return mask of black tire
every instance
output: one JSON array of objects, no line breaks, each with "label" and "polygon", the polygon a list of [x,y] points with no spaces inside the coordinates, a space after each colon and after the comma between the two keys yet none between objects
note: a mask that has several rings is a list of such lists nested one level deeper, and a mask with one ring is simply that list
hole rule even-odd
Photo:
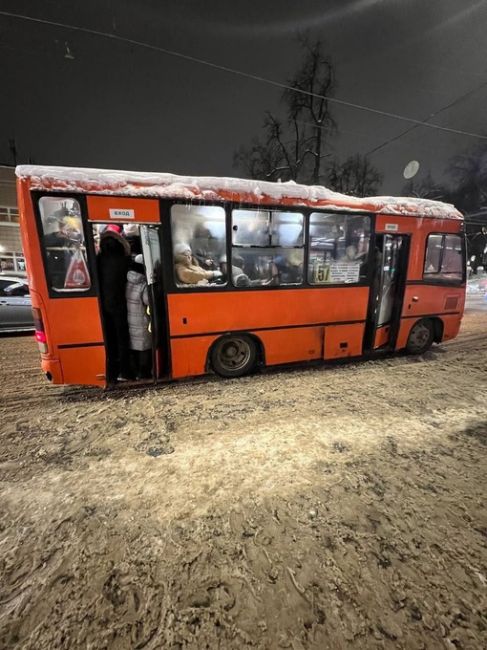
[{"label": "black tire", "polygon": [[430,319],[422,319],[415,323],[410,332],[406,346],[406,351],[410,354],[415,354],[417,355],[422,354],[430,348],[434,339],[434,325]]},{"label": "black tire", "polygon": [[252,371],[256,364],[257,354],[256,344],[249,336],[238,334],[223,337],[216,341],[212,348],[210,356],[211,365],[214,371],[219,375],[223,377],[240,377]]}]

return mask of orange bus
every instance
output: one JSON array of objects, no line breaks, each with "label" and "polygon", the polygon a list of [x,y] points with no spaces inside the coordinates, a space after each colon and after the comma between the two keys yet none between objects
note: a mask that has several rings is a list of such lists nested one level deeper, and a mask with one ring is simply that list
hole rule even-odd
[{"label": "orange bus", "polygon": [[187,177],[165,174],[24,165],[16,168],[21,230],[43,372],[52,383],[106,386],[116,381],[125,347],[134,348],[131,331],[120,338],[121,324],[114,327],[105,302],[110,300],[130,322],[124,303],[125,279],[117,279],[116,289],[107,289],[106,273],[115,276],[113,261],[101,264],[108,240],[118,251],[120,268],[138,268],[145,298],[137,313],[146,323],[144,337],[149,336],[149,381],[157,382],[212,373],[236,378],[258,367],[369,356],[403,349],[420,355],[433,344],[451,339],[458,334],[464,307],[466,275],[464,226],[461,214],[451,205],[421,199],[380,197],[362,199],[334,193],[322,187],[211,177]]}]

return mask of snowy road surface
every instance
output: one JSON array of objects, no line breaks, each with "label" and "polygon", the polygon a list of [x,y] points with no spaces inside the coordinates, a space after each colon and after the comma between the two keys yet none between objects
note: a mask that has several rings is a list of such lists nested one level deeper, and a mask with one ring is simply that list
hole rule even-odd
[{"label": "snowy road surface", "polygon": [[0,647],[45,650],[56,648],[178,649],[225,648],[358,649],[487,648],[487,518],[485,505],[487,464],[487,315],[476,298],[466,314],[459,339],[435,348],[422,359],[401,356],[341,366],[275,371],[238,380],[207,379],[141,391],[104,393],[97,390],[51,387],[42,378],[32,337],[0,337],[1,404],[0,409]]}]

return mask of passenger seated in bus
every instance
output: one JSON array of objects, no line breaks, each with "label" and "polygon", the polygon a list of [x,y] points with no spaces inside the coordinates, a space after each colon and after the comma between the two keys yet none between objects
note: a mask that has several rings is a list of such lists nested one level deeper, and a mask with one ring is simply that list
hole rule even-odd
[{"label": "passenger seated in bus", "polygon": [[350,244],[352,245],[347,246],[345,250],[345,252],[343,256],[339,258],[339,262],[352,263],[358,263],[359,259],[357,255],[357,250],[355,246],[356,245]]},{"label": "passenger seated in bus", "polygon": [[[239,259],[238,266],[242,268],[242,273],[249,278],[250,286],[266,286],[274,284],[278,284],[278,272],[276,266],[273,261],[273,255],[263,253],[257,249],[252,249],[244,248],[239,251]],[[234,252],[233,261],[237,259]]]},{"label": "passenger seated in bus", "polygon": [[127,315],[126,290],[127,277],[130,255],[130,246],[117,230],[116,226],[111,225],[100,235],[100,250],[97,256],[97,262],[100,290],[100,297],[105,335],[105,340],[107,356],[107,382],[123,381],[133,379],[130,357],[130,342]]},{"label": "passenger seated in bus", "polygon": [[[250,279],[241,266],[235,264],[239,264],[243,266],[244,260],[240,257],[234,254],[233,261],[237,263],[232,265],[232,284],[236,287],[246,287],[263,286],[271,284],[273,278],[265,279]],[[226,280],[228,276],[228,267],[226,254],[220,257],[220,266],[224,279]]]},{"label": "passenger seated in bus", "polygon": [[200,266],[205,270],[218,270],[218,247],[219,242],[217,238],[213,237],[209,229],[202,224],[198,224],[195,228],[191,242],[191,248],[193,252],[193,257]]},{"label": "passenger seated in bus", "polygon": [[[235,287],[244,287],[253,286],[252,282],[248,276],[241,267],[236,265],[237,264],[232,264],[232,282]],[[226,254],[220,257],[220,268],[222,272],[224,280],[226,280],[228,276],[228,267]],[[237,256],[233,256],[233,261],[237,263],[243,264],[243,259]]]},{"label": "passenger seated in bus", "polygon": [[299,284],[302,282],[303,274],[303,260],[301,255],[292,250],[290,251],[283,250],[274,257],[274,264],[277,270],[279,284]]},{"label": "passenger seated in bus", "polygon": [[143,262],[143,256],[139,253],[130,265],[127,275],[126,297],[130,345],[134,372],[137,379],[151,379],[152,361],[152,343],[150,330],[150,320],[147,310],[149,303],[148,287]]},{"label": "passenger seated in bus", "polygon": [[201,267],[193,257],[190,246],[186,244],[176,244],[174,251],[175,270],[177,281],[183,284],[201,285],[208,284],[210,280],[214,281],[223,277],[221,270],[206,270]]},{"label": "passenger seated in bus", "polygon": [[[241,267],[236,265],[237,264],[232,264],[232,279],[235,286],[235,279],[241,277],[242,279],[242,284],[237,286],[248,286],[249,279]],[[222,273],[222,277],[226,280],[228,277],[228,269],[227,256],[223,254],[220,258],[220,269]],[[237,263],[239,262],[242,263],[242,259],[236,256],[233,256],[233,261]]]}]

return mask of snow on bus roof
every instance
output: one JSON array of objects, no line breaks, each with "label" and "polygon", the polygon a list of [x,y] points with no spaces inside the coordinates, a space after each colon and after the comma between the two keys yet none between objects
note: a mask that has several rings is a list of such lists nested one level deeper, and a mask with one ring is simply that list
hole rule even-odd
[{"label": "snow on bus roof", "polygon": [[182,176],[166,173],[138,172],[83,168],[28,165],[21,165],[16,168],[17,177],[29,180],[31,189],[71,192],[85,192],[104,195],[125,195],[145,197],[158,197],[194,200],[232,200],[244,203],[258,203],[264,205],[282,202],[286,205],[299,205],[324,208],[345,208],[361,211],[371,211],[379,214],[400,215],[456,219],[463,219],[462,215],[453,205],[431,200],[409,197],[392,197],[384,196],[360,198],[337,193],[325,187],[301,185],[291,181],[282,183],[224,177],[210,177]]}]

